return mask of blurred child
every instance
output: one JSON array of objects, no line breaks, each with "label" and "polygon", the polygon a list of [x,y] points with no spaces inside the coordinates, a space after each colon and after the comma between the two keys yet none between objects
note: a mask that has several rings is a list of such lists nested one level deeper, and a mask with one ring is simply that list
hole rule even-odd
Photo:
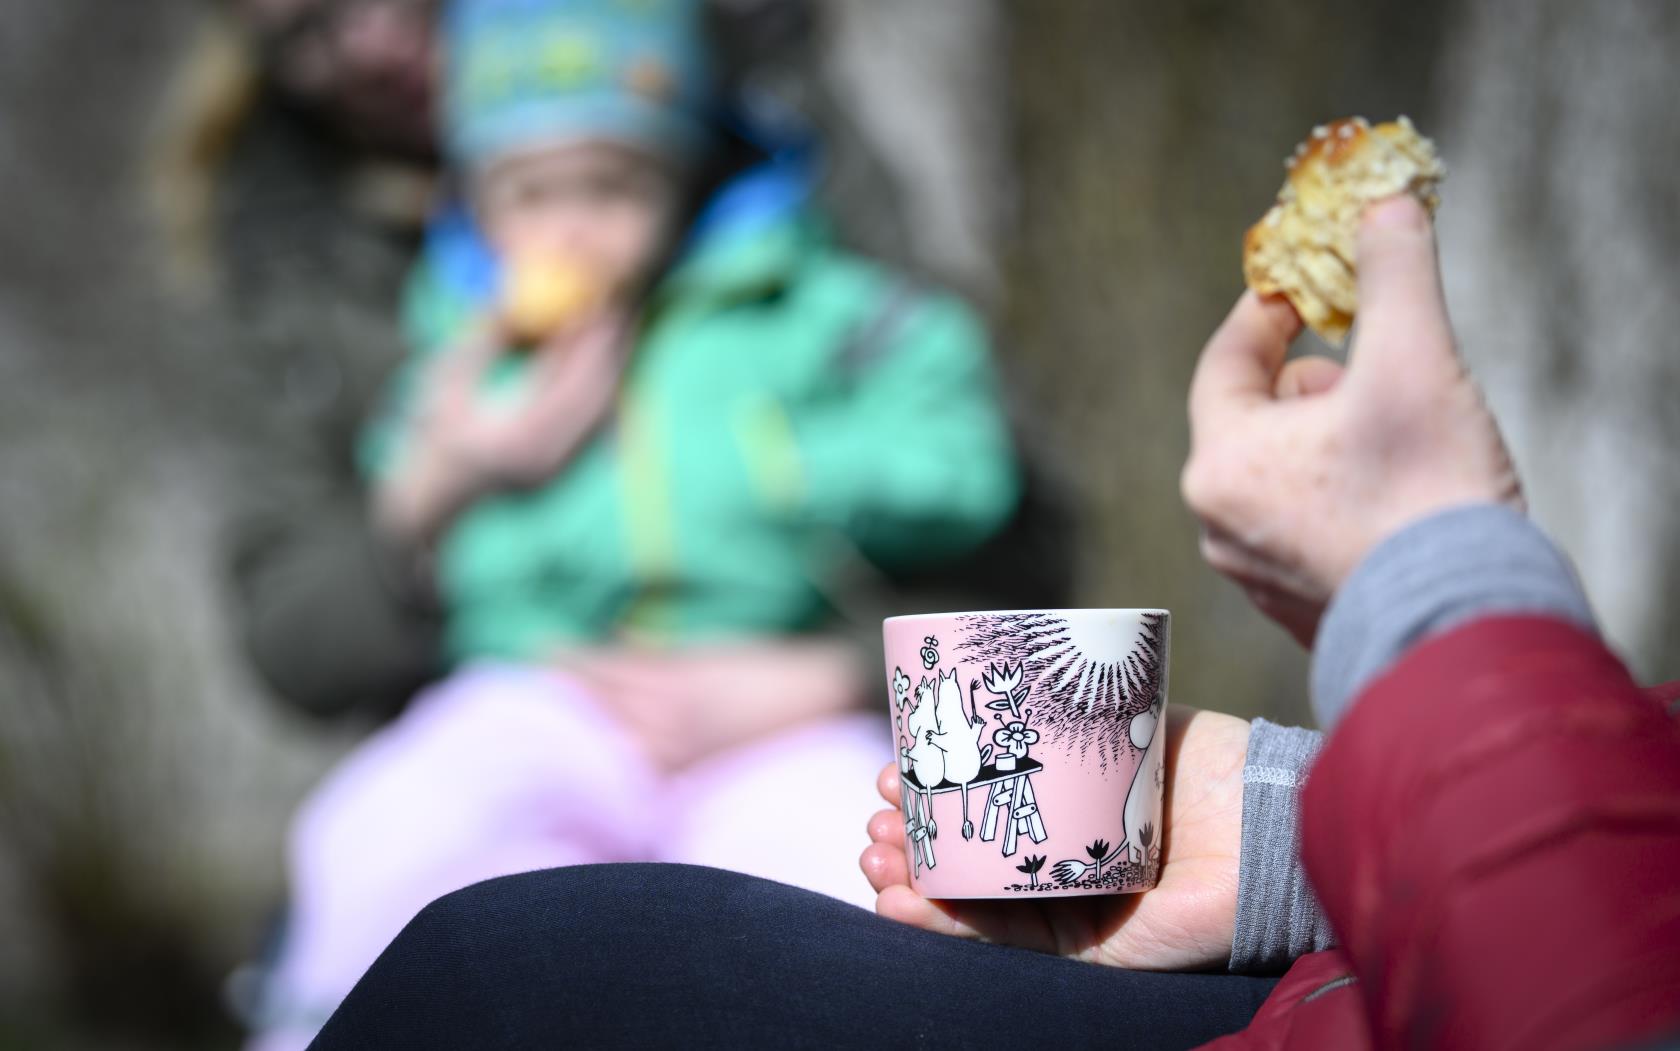
[{"label": "blurred child", "polygon": [[872,896],[850,857],[856,833],[873,810],[872,777],[891,750],[876,676],[850,647],[817,634],[832,621],[834,595],[859,555],[888,570],[964,554],[1005,523],[1017,499],[1017,472],[981,329],[967,311],[831,247],[793,179],[771,167],[734,180],[696,209],[721,150],[698,0],[461,0],[443,22],[445,142],[469,207],[443,215],[412,282],[406,311],[416,353],[364,445],[378,528],[431,573],[448,611],[447,640],[456,670],[350,756],[305,803],[291,836],[292,915],[267,999],[265,1048],[301,1046],[400,927],[432,898],[485,877],[611,859],[688,861],[746,871],[866,903]]}]

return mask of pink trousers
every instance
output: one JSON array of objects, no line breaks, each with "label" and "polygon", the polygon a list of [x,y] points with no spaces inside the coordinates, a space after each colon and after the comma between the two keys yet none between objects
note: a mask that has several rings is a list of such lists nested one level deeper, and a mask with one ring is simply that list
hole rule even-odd
[{"label": "pink trousers", "polygon": [[482,663],[466,667],[418,697],[400,719],[362,744],[308,798],[293,822],[289,846],[291,905],[287,930],[263,1010],[269,1026],[251,1045],[266,1051],[302,1048],[389,941],[432,899],[487,878],[544,868],[614,861],[677,861],[730,869],[801,886],[869,908],[874,895],[856,865],[869,815],[883,805],[873,789],[877,772],[892,753],[884,715],[852,714],[797,728],[711,759],[672,777],[654,769],[623,730],[573,681],[547,668]]}]

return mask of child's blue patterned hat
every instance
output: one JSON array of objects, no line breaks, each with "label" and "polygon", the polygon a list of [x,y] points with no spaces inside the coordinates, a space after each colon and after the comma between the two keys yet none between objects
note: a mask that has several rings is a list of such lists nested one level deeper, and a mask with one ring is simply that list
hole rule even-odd
[{"label": "child's blue patterned hat", "polygon": [[443,18],[443,138],[453,162],[471,168],[508,152],[549,143],[594,138],[623,142],[669,156],[689,157],[703,150],[709,138],[706,120],[712,93],[710,62],[703,24],[702,0],[455,0]]}]

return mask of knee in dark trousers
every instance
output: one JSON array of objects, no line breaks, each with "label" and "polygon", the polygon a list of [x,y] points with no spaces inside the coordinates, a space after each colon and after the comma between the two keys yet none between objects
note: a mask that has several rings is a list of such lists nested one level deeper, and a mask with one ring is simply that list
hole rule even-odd
[{"label": "knee in dark trousers", "polygon": [[323,1051],[354,1048],[742,1047],[892,1047],[938,1043],[947,1047],[994,1046],[1001,1031],[1019,1030],[1056,1046],[1190,1047],[1246,1025],[1274,982],[1226,975],[1130,972],[918,931],[821,895],[751,877],[686,865],[632,864],[557,869],[491,880],[440,898],[414,919],[366,974],[314,1045]]}]

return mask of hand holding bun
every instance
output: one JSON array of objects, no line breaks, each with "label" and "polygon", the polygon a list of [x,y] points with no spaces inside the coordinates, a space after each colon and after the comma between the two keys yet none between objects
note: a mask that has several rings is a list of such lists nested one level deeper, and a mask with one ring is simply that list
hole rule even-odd
[{"label": "hand holding bun", "polygon": [[1415,195],[1401,193],[1357,213],[1352,233],[1362,322],[1346,364],[1322,356],[1287,357],[1302,320],[1287,303],[1246,292],[1203,350],[1190,393],[1191,454],[1182,476],[1183,496],[1202,526],[1202,553],[1212,567],[1240,584],[1260,609],[1309,644],[1326,603],[1357,564],[1383,540],[1411,523],[1451,507],[1484,502],[1522,506],[1520,485],[1496,425],[1457,351],[1441,290],[1432,223]]},{"label": "hand holding bun", "polygon": [[1402,193],[1413,195],[1432,215],[1438,205],[1437,188],[1445,172],[1432,143],[1419,134],[1404,115],[1394,122],[1374,125],[1357,116],[1317,127],[1286,162],[1289,172],[1275,205],[1247,232],[1244,242],[1244,272],[1247,285],[1262,296],[1283,293],[1303,320],[1328,342],[1340,345],[1346,337],[1358,307],[1356,256],[1357,231],[1362,213],[1370,203]]}]

